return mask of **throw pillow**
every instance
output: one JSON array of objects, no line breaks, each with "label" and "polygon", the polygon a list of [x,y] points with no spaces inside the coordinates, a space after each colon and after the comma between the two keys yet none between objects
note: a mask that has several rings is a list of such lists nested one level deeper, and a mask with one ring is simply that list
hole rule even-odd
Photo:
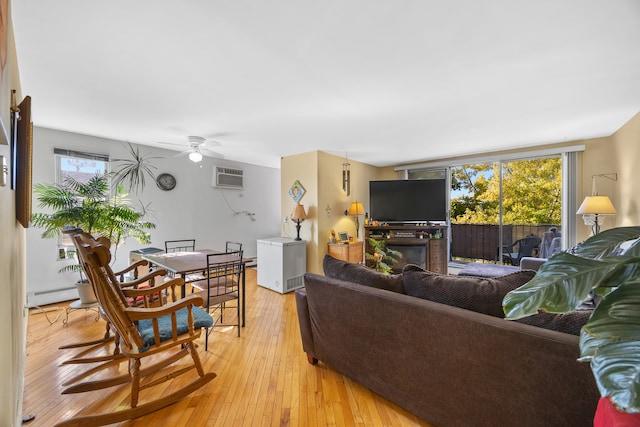
[{"label": "throw pillow", "polygon": [[577,310],[572,312],[556,314],[552,313],[540,312],[537,314],[515,320],[517,322],[529,325],[557,331],[579,336],[581,329],[589,319],[594,310]]},{"label": "throw pillow", "polygon": [[409,295],[494,316],[504,318],[502,303],[503,298],[508,292],[521,286],[530,280],[535,275],[535,271],[525,270],[512,273],[502,276],[492,278],[469,276],[444,275],[427,271],[418,266],[410,264],[404,267],[402,275],[404,284],[405,292]]},{"label": "throw pillow", "polygon": [[345,261],[339,260],[329,255],[325,255],[323,262],[323,267],[325,276],[364,285],[387,290],[399,293],[405,293],[403,283],[402,275],[398,274],[383,274],[363,265],[350,263]]}]

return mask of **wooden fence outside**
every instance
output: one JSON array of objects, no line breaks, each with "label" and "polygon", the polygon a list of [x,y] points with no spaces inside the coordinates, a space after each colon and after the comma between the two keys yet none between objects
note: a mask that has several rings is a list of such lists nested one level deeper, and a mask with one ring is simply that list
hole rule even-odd
[{"label": "wooden fence outside", "polygon": [[[498,259],[499,237],[499,225],[495,224],[452,224],[450,231],[450,253],[451,259],[462,259],[483,260],[494,262]],[[519,239],[532,235],[542,238],[544,232],[549,231],[553,226],[559,230],[561,226],[552,224],[530,225],[522,225],[511,224],[507,225],[503,225],[503,236],[502,245],[509,245]]]}]

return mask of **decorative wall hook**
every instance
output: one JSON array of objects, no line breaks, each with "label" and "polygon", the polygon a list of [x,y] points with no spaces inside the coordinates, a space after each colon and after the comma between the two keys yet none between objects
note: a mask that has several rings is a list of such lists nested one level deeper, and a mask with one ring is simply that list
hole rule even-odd
[{"label": "decorative wall hook", "polygon": [[597,195],[596,184],[596,178],[606,178],[613,181],[617,181],[617,173],[607,173],[603,174],[598,174],[592,175],[592,196],[593,196]]},{"label": "decorative wall hook", "polygon": [[349,157],[345,156],[345,162],[343,163],[342,180],[342,185],[343,189],[347,194],[348,197],[350,194],[350,163],[348,162],[348,158]]}]

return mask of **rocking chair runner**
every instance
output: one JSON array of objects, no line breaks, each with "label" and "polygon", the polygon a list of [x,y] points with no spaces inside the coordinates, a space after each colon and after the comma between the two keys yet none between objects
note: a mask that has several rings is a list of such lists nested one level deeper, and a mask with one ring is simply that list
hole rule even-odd
[{"label": "rocking chair runner", "polygon": [[[61,422],[57,426],[95,426],[115,423],[147,414],[176,402],[215,378],[216,374],[204,372],[194,341],[200,337],[201,328],[206,328],[212,326],[212,319],[206,312],[197,306],[204,304],[201,297],[192,295],[162,307],[145,308],[128,306],[128,297],[136,297],[170,288],[175,292],[175,285],[182,285],[182,279],[175,279],[153,289],[122,290],[109,266],[111,255],[108,248],[98,243],[90,244],[79,242],[80,238],[76,236],[86,270],[91,276],[91,282],[95,287],[96,295],[105,315],[120,337],[122,354],[129,359],[129,373],[117,377],[78,384],[67,389],[65,393],[85,392],[123,384],[131,384],[130,408],[103,414],[78,416]],[[155,400],[138,405],[139,392],[193,370],[197,370],[198,378],[175,392]],[[145,380],[147,376],[159,373],[187,355],[191,356],[192,362],[191,366],[176,368],[160,378],[152,380]],[[142,360],[151,355],[156,363],[142,369]]]}]

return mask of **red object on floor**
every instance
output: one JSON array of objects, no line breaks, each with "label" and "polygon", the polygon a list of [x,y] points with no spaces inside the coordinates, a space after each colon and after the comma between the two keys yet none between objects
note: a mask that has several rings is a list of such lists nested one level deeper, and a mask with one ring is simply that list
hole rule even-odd
[{"label": "red object on floor", "polygon": [[640,413],[629,413],[618,411],[608,398],[600,397],[594,418],[594,427],[640,427]]}]

